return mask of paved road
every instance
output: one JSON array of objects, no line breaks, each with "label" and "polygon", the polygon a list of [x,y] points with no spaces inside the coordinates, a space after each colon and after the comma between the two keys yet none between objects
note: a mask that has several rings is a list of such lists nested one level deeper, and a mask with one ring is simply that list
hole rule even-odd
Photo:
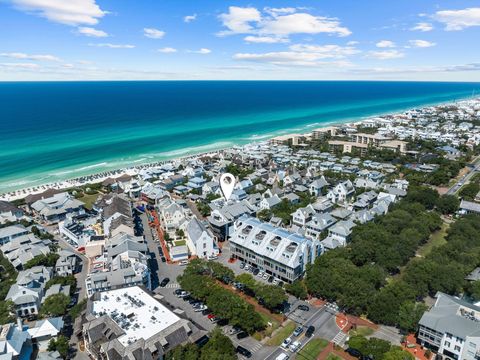
[{"label": "paved road", "polygon": [[151,272],[152,289],[156,288],[163,277],[160,271],[161,265],[162,264],[161,259],[158,248],[160,245],[158,241],[154,240],[152,230],[149,225],[147,216],[144,212],[140,216],[142,222],[144,231],[144,235],[150,255],[149,265]]},{"label": "paved road", "polygon": [[468,172],[464,175],[448,190],[446,194],[450,194],[448,195],[454,194],[464,185],[468,183],[473,176],[480,171],[480,157],[478,157],[470,164],[474,166],[472,167],[474,168],[468,168]]},{"label": "paved road", "polygon": [[[294,341],[300,341],[302,349],[312,338],[320,337],[329,341],[333,340],[340,330],[336,324],[335,319],[335,312],[324,306],[323,307],[310,309],[307,316],[304,314],[298,314],[301,310],[296,310],[292,313],[288,315],[290,319],[298,318],[306,319],[302,322],[299,322],[305,329],[311,325],[315,327],[315,333],[311,338],[307,338],[304,331],[298,338],[291,339]],[[290,350],[285,350],[279,347],[271,352],[265,359],[268,360],[273,360],[282,353],[293,355]]]}]

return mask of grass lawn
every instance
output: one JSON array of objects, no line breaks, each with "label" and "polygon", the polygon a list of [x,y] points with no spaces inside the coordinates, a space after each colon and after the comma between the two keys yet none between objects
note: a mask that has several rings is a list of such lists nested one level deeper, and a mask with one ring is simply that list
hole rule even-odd
[{"label": "grass lawn", "polygon": [[[257,332],[252,335],[257,341],[261,341],[262,339],[271,335],[275,330],[279,328],[280,324],[279,322],[266,314],[266,313],[262,312],[258,312],[264,321],[267,326],[265,330]],[[268,326],[268,322],[269,323],[273,324],[270,326]]]},{"label": "grass lawn", "polygon": [[175,244],[175,246],[181,246],[186,245],[186,241],[184,240],[178,240],[174,242]]},{"label": "grass lawn", "polygon": [[91,210],[93,206],[93,205],[99,196],[101,194],[99,193],[91,195],[87,194],[84,194],[81,198],[77,199],[85,203],[85,208]]},{"label": "grass lawn", "polygon": [[447,233],[448,227],[449,229],[449,224],[445,223],[443,223],[440,229],[432,234],[429,239],[427,243],[426,243],[418,249],[417,254],[423,257],[427,256],[433,249],[434,248],[442,245],[446,243],[445,237]]},{"label": "grass lawn", "polygon": [[318,338],[314,338],[305,345],[299,352],[297,356],[297,358],[302,359],[317,359],[318,356],[322,351],[328,344],[328,341],[324,339]]},{"label": "grass lawn", "polygon": [[344,360],[343,358],[331,352],[332,353],[329,353],[326,359],[327,360]]},{"label": "grass lawn", "polygon": [[375,331],[371,328],[366,326],[357,326],[357,328],[353,330],[353,329],[349,332],[350,336],[354,336],[356,335],[363,336],[365,337],[373,334],[374,332]]},{"label": "grass lawn", "polygon": [[277,331],[277,332],[267,343],[267,345],[272,346],[277,346],[281,345],[284,340],[292,334],[296,327],[296,323],[292,322],[293,321],[288,321],[284,327]]}]

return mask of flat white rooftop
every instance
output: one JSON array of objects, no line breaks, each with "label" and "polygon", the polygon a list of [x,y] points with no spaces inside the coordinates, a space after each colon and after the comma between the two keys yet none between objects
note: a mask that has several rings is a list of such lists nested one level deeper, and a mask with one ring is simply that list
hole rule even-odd
[{"label": "flat white rooftop", "polygon": [[131,287],[127,288],[113,290],[100,293],[101,299],[93,302],[93,313],[98,317],[105,315],[110,316],[123,330],[125,334],[117,338],[121,343],[126,346],[139,339],[144,339],[146,340],[180,320],[180,318],[139,287]]}]

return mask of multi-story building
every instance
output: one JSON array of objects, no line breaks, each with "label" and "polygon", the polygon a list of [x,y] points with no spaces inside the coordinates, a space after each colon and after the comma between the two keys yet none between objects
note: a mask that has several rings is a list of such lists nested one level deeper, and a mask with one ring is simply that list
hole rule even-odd
[{"label": "multi-story building", "polygon": [[431,348],[447,358],[458,360],[476,360],[480,359],[480,307],[474,305],[449,295],[439,292],[436,296],[436,301],[432,308],[423,315],[419,323],[418,338],[424,346]]},{"label": "multi-story building", "polygon": [[166,352],[181,344],[195,340],[196,336],[202,333],[188,320],[181,318],[145,291],[139,287],[113,290],[97,293],[88,301],[87,306],[86,322],[83,326],[82,334],[85,342],[85,349],[90,358],[97,360],[159,359],[163,359]]},{"label": "multi-story building", "polygon": [[319,241],[308,239],[302,236],[288,231],[284,229],[275,227],[270,224],[262,222],[256,218],[246,216],[242,216],[235,222],[235,230],[230,239],[230,245],[232,256],[239,259],[272,275],[285,282],[293,282],[304,274],[307,264],[312,264],[316,258],[323,253],[323,248]]}]

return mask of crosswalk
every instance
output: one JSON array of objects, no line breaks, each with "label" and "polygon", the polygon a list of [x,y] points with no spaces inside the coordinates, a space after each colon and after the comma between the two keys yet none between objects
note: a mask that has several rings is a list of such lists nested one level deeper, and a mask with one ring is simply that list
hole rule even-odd
[{"label": "crosswalk", "polygon": [[257,351],[261,349],[263,345],[260,343],[256,343],[250,350],[252,353]]},{"label": "crosswalk", "polygon": [[340,346],[343,346],[345,342],[347,335],[347,334],[342,331],[338,331],[340,332],[333,338],[332,342]]},{"label": "crosswalk", "polygon": [[180,288],[180,284],[176,283],[170,283],[166,285],[165,288],[176,289],[176,288]]}]

